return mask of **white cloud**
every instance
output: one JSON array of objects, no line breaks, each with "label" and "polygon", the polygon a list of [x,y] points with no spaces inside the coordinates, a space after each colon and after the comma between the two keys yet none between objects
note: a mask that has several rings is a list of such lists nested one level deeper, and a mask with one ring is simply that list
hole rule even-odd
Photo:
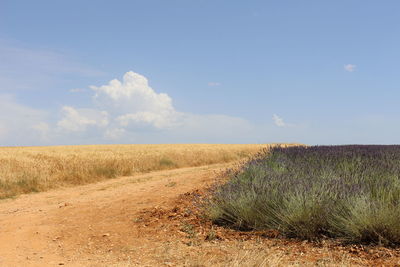
[{"label": "white cloud", "polygon": [[128,104],[130,110],[144,111],[144,110],[157,112],[161,110],[164,111],[173,111],[172,100],[167,94],[161,93],[158,94],[149,86],[148,81],[145,77],[137,73],[131,71],[124,74],[122,83],[116,79],[110,81],[108,85],[104,85],[99,87],[91,86],[91,87],[96,93],[95,98],[100,99],[104,97],[113,101],[117,104]]},{"label": "white cloud", "polygon": [[92,109],[76,109],[72,107],[68,106],[64,106],[62,109],[64,116],[57,124],[60,129],[69,131],[74,132],[79,132],[84,131],[90,126],[104,127],[108,125],[109,121],[108,120],[108,113],[105,111],[99,111]]},{"label": "white cloud", "polygon": [[[99,134],[106,140],[112,140],[116,142],[136,142],[143,143],[166,142],[210,142],[210,140],[219,140],[219,142],[235,142],[235,137],[242,141],[251,133],[252,125],[244,119],[220,114],[208,115],[193,114],[177,111],[173,105],[171,97],[164,93],[159,93],[151,88],[146,77],[131,71],[124,75],[122,81],[115,79],[111,80],[108,84],[100,86],[89,86],[94,92],[94,107],[89,109],[78,109],[67,106],[63,108],[64,117],[58,122],[58,128],[81,134],[86,132],[88,135]],[[88,131],[90,126],[97,126],[97,131]],[[100,112],[100,108],[107,111]]]},{"label": "white cloud", "polygon": [[355,71],[357,66],[353,64],[347,64],[345,65],[344,66],[344,70],[348,71],[349,72],[353,72]]},{"label": "white cloud", "polygon": [[43,111],[31,108],[18,103],[14,97],[10,95],[0,95],[0,145],[29,145],[41,143],[45,128],[45,122],[48,118],[47,114]]},{"label": "white cloud", "polygon": [[158,129],[164,129],[171,128],[179,124],[177,120],[179,114],[175,112],[173,113],[169,113],[159,112],[161,113],[143,111],[145,112],[139,112],[128,114],[123,115],[116,118],[120,125],[126,127],[130,125],[133,126],[143,126],[150,125]]},{"label": "white cloud", "polygon": [[283,119],[282,118],[275,114],[274,113],[272,118],[276,126],[280,127],[284,127],[288,125],[283,121]]},{"label": "white cloud", "polygon": [[265,138],[265,134],[255,130],[254,125],[242,118],[219,114],[194,114],[178,111],[173,106],[171,97],[164,93],[159,93],[152,89],[144,76],[133,72],[127,72],[121,81],[115,79],[103,86],[90,86],[94,93],[93,102],[88,104],[85,108],[79,108],[69,105],[63,106],[59,112],[45,112],[18,104],[12,96],[0,96],[0,144],[9,145],[78,144],[113,143],[223,143],[249,142],[251,136],[256,134]]},{"label": "white cloud", "polygon": [[107,85],[89,87],[96,92],[94,98],[97,103],[103,107],[108,107],[109,111],[117,117],[116,119],[120,125],[126,127],[131,124],[134,125],[148,125],[160,129],[165,128],[169,128],[175,125],[179,114],[172,105],[172,100],[167,94],[161,93],[157,93],[149,86],[148,81],[143,75],[129,71],[124,76],[122,82],[116,79],[112,80]]},{"label": "white cloud", "polygon": [[209,81],[208,86],[213,87],[219,86],[222,84],[219,82],[210,82]]}]

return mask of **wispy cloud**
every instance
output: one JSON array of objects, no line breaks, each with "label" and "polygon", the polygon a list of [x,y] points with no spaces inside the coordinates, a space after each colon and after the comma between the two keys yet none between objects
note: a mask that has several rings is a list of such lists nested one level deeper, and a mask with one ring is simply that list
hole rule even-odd
[{"label": "wispy cloud", "polygon": [[48,117],[46,112],[25,106],[17,102],[14,96],[8,95],[0,94],[0,145],[29,145],[41,143],[45,137],[49,129],[48,124],[44,121],[48,121]]},{"label": "wispy cloud", "polygon": [[274,113],[272,118],[273,120],[275,125],[279,127],[285,127],[286,125],[282,118],[275,114]]},{"label": "wispy cloud", "polygon": [[349,72],[353,72],[355,71],[357,66],[353,64],[347,64],[345,65],[344,66],[344,70],[348,71]]},{"label": "wispy cloud", "polygon": [[219,86],[222,84],[219,82],[208,82],[208,86],[213,87]]},{"label": "wispy cloud", "polygon": [[[62,80],[65,79],[65,75],[73,75],[77,77],[95,77],[105,74],[73,59],[73,57],[62,52],[46,49],[27,47],[19,43],[0,39],[0,90],[8,90],[6,91],[43,88],[50,87]],[[23,73],[23,79],[21,79],[21,73]]]}]

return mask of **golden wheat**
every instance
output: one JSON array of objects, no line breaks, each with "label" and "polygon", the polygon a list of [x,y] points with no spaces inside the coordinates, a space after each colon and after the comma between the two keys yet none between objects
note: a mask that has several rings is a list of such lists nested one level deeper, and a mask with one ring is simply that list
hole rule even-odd
[{"label": "golden wheat", "polygon": [[245,158],[258,152],[261,148],[265,148],[272,145],[243,145],[185,144],[169,144],[167,145],[99,145],[77,146],[31,147],[6,147],[0,148],[0,198],[11,197],[22,193],[37,192],[59,187],[84,184],[118,176],[124,176],[158,170],[205,165],[217,163],[229,162]]}]

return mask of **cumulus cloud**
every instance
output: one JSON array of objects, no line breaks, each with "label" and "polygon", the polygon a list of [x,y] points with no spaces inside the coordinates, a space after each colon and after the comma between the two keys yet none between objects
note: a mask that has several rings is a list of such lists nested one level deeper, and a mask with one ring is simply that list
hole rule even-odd
[{"label": "cumulus cloud", "polygon": [[110,112],[117,116],[116,120],[120,125],[125,127],[130,126],[144,126],[142,125],[152,126],[158,129],[170,128],[177,124],[177,120],[180,115],[175,109],[172,104],[172,100],[166,93],[156,93],[149,85],[147,78],[142,75],[129,71],[123,77],[122,82],[116,79],[110,81],[107,85],[90,87],[95,93],[94,99],[99,106],[108,107]]},{"label": "cumulus cloud", "polygon": [[88,127],[92,126],[103,127],[107,126],[109,122],[108,119],[108,113],[105,111],[99,111],[92,109],[76,109],[69,106],[65,106],[61,109],[65,116],[57,124],[60,129],[69,131],[74,132],[78,132],[85,131]]},{"label": "cumulus cloud", "polygon": [[108,85],[98,86],[91,86],[90,88],[96,92],[95,98],[101,100],[101,98],[113,101],[117,106],[124,105],[122,108],[127,108],[132,111],[141,111],[145,110],[154,112],[167,111],[173,111],[172,100],[166,93],[157,93],[149,86],[147,78],[137,73],[131,71],[124,74],[122,82],[116,79],[110,81]]},{"label": "cumulus cloud", "polygon": [[83,108],[67,105],[62,106],[59,112],[46,112],[28,107],[18,103],[12,96],[0,95],[0,144],[9,145],[78,144],[112,143],[227,143],[248,142],[255,133],[261,135],[260,131],[256,131],[253,125],[246,120],[238,117],[220,114],[195,114],[179,111],[174,107],[172,99],[169,95],[155,91],[144,76],[133,72],[127,72],[121,80],[115,79],[104,85],[90,87],[93,94],[92,101]]},{"label": "cumulus cloud", "polygon": [[212,140],[219,140],[219,142],[226,142],[243,139],[250,134],[252,127],[250,123],[243,119],[226,115],[216,114],[202,115],[177,111],[170,96],[164,93],[156,92],[149,84],[147,78],[140,74],[130,71],[123,76],[122,80],[114,79],[104,85],[98,86],[90,86],[94,93],[93,100],[93,107],[86,109],[79,109],[69,106],[62,107],[63,118],[57,124],[59,129],[82,134],[90,128],[96,127],[97,131],[90,134],[100,134],[105,140],[146,143],[163,142],[208,142]]},{"label": "cumulus cloud", "polygon": [[348,71],[349,72],[353,72],[355,71],[357,66],[353,64],[347,64],[345,65],[344,66],[344,70]]},{"label": "cumulus cloud", "polygon": [[273,120],[275,125],[279,127],[283,127],[287,126],[287,125],[282,118],[275,114],[274,113],[272,118]]}]

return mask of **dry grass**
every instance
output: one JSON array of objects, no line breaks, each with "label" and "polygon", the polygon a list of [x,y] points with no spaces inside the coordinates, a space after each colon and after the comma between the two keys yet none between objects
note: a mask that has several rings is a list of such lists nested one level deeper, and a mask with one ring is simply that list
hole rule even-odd
[{"label": "dry grass", "polygon": [[117,265],[106,265],[109,266],[174,266],[197,267],[284,267],[288,266],[299,267],[339,267],[362,266],[372,266],[361,259],[352,256],[347,253],[343,254],[337,251],[326,248],[320,248],[313,251],[304,251],[304,253],[296,253],[295,248],[293,244],[286,247],[276,246],[272,245],[270,241],[262,242],[248,241],[238,240],[213,242],[201,240],[196,245],[188,245],[178,240],[173,241],[153,244],[153,249],[147,252],[152,256],[144,259],[142,258],[131,257],[131,261],[125,262],[121,262]]},{"label": "dry grass", "polygon": [[[265,247],[261,245],[252,245],[248,248],[244,248],[240,246],[240,241],[237,241],[237,243],[230,247],[230,251],[224,255],[214,256],[210,256],[210,253],[205,253],[205,251],[200,251],[198,257],[187,260],[183,266],[194,267],[283,267],[287,266],[300,267],[310,267],[314,266],[325,267],[332,267],[363,266],[352,262],[348,255],[343,255],[341,258],[327,251],[325,256],[318,259],[302,259],[303,257],[298,257],[298,259],[293,259],[294,257],[282,251],[272,248]],[[217,250],[219,248],[212,248]]]},{"label": "dry grass", "polygon": [[59,187],[84,184],[115,177],[166,169],[206,165],[217,163],[229,162],[245,158],[256,153],[261,149],[271,145],[221,145],[199,144],[180,144],[178,145],[108,145],[74,146],[34,147],[6,147],[0,148],[0,198],[12,197],[24,193],[37,192]]}]

